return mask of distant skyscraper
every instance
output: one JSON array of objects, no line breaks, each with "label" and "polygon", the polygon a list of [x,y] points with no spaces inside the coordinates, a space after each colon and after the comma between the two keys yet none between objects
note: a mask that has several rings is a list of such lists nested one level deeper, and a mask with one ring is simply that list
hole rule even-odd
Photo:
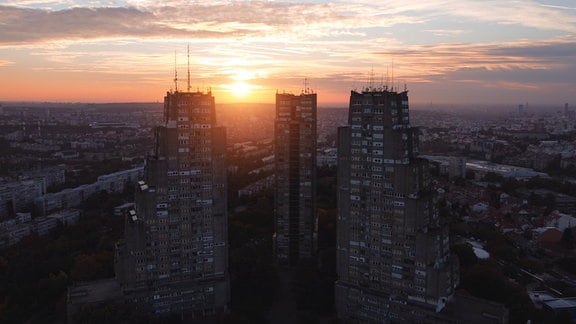
[{"label": "distant skyscraper", "polygon": [[448,227],[439,220],[435,196],[430,184],[427,161],[418,157],[418,131],[409,125],[408,96],[406,91],[400,93],[384,90],[360,92],[351,91],[349,113],[349,126],[338,128],[338,178],[337,281],[335,287],[337,314],[345,322],[371,323],[414,322],[429,323],[452,297],[458,277],[458,262],[449,253]]},{"label": "distant skyscraper", "polygon": [[575,111],[570,109],[570,105],[567,103],[565,103],[564,108],[564,116],[568,118],[573,119],[575,114]]},{"label": "distant skyscraper", "polygon": [[230,300],[229,285],[227,235],[227,199],[225,155],[226,151],[225,128],[216,127],[214,98],[210,92],[168,92],[164,100],[164,124],[156,128],[156,142],[154,154],[146,159],[144,180],[140,181],[136,191],[135,210],[130,211],[126,224],[126,241],[118,245],[116,259],[116,273],[125,294],[129,300],[139,304],[148,305],[155,314],[179,313],[188,318],[211,316],[226,312]]},{"label": "distant skyscraper", "polygon": [[316,216],[316,138],[317,98],[316,94],[307,92],[297,96],[292,94],[276,94],[275,147],[276,181],[275,210],[275,254],[279,263],[293,265],[303,260],[309,260],[314,256],[316,248],[317,225]]}]

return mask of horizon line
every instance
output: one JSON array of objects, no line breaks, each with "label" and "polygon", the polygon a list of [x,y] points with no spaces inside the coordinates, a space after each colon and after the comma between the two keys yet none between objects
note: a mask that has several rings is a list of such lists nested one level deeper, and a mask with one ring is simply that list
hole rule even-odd
[{"label": "horizon line", "polygon": [[[432,102],[410,101],[409,106],[416,106],[420,107],[425,106],[431,107],[452,106],[499,107],[506,106],[515,108],[519,105],[525,105],[527,104],[532,107],[564,107],[566,103],[549,103],[545,104],[520,102],[516,103],[511,103],[507,102],[497,103],[465,102]],[[69,105],[107,105],[114,104],[123,105],[146,104],[163,104],[163,101],[104,101],[100,102],[88,101],[46,101],[24,100],[0,100],[0,107],[4,104],[12,105],[31,104],[37,105],[42,104]],[[240,101],[238,102],[228,102],[214,103],[218,105],[275,105],[275,102],[249,102]],[[316,105],[320,108],[349,108],[349,103],[337,103],[324,103]]]}]

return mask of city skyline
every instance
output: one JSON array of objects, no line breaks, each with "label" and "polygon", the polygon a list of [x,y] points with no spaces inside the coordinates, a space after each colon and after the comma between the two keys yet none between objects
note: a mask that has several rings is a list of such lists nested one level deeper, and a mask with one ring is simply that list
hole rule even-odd
[{"label": "city skyline", "polygon": [[[316,91],[298,95],[278,93],[276,111],[249,104],[217,107],[212,92],[190,91],[166,91],[163,108],[158,104],[10,104],[0,107],[1,140],[0,217],[0,280],[9,283],[0,295],[5,301],[0,322],[90,322],[105,318],[107,322],[146,321],[186,322],[189,318],[213,318],[228,322],[301,321],[391,322],[504,323],[529,322],[557,323],[566,319],[566,306],[576,310],[575,252],[576,179],[575,111],[568,106],[551,114],[530,114],[520,105],[517,113],[496,117],[489,114],[441,110],[409,112],[408,91],[375,88],[351,91],[349,109],[317,109]],[[306,259],[312,245],[315,257],[297,267],[278,268],[278,255]],[[300,240],[278,240],[281,228]],[[287,213],[282,222],[273,221],[280,207]],[[312,209],[318,210],[314,218],[304,216]]]},{"label": "city skyline", "polygon": [[0,101],[129,102],[157,101],[158,89],[175,88],[173,79],[176,66],[179,89],[187,89],[187,44],[190,48],[191,87],[203,91],[209,88],[219,98],[218,103],[247,102],[273,103],[275,92],[299,93],[305,88],[304,79],[308,79],[309,87],[323,94],[318,105],[347,105],[347,94],[350,89],[362,89],[371,84],[386,84],[402,91],[407,83],[413,103],[508,104],[574,104],[576,100],[572,87],[576,79],[576,8],[568,1],[462,1],[438,0],[415,4],[407,1],[399,1],[392,4],[357,1],[304,1],[300,2],[252,1],[218,1],[207,4],[176,0],[157,5],[152,1],[139,0],[73,1],[35,1],[11,0],[0,6],[0,14],[5,17],[0,35]]}]

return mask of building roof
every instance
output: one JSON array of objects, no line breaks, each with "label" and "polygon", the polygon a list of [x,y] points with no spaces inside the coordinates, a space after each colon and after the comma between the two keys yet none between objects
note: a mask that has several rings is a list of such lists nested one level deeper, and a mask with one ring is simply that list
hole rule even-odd
[{"label": "building roof", "polygon": [[543,304],[550,308],[555,309],[559,309],[576,308],[576,298],[565,298],[561,299],[555,299],[551,300],[543,301]]},{"label": "building roof", "polygon": [[533,233],[537,234],[537,241],[540,242],[547,242],[556,243],[560,241],[563,234],[563,232],[553,227],[542,227],[540,228],[533,229]]},{"label": "building roof", "polygon": [[86,282],[82,282],[68,288],[68,303],[73,304],[97,303],[109,300],[115,300],[122,297],[122,291],[119,284],[115,278]]}]

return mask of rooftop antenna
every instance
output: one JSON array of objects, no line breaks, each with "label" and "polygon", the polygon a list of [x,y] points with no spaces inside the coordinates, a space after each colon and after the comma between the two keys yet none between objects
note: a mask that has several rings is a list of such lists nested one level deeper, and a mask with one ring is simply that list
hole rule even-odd
[{"label": "rooftop antenna", "polygon": [[308,90],[309,90],[308,85],[308,81],[306,77],[304,79],[304,86],[303,93],[307,94],[309,93]]},{"label": "rooftop antenna", "polygon": [[191,87],[190,82],[190,54],[189,45],[188,43],[187,50],[187,92],[190,92]]},{"label": "rooftop antenna", "polygon": [[391,79],[392,89],[390,90],[394,91],[394,60],[392,60],[392,64]]},{"label": "rooftop antenna", "polygon": [[389,65],[387,65],[386,70],[386,77],[385,90],[388,91],[389,77]]},{"label": "rooftop antenna", "polygon": [[175,92],[178,92],[178,86],[177,79],[178,81],[177,74],[177,58],[176,51],[174,51],[174,78],[175,88]]},{"label": "rooftop antenna", "polygon": [[372,92],[373,88],[373,80],[374,76],[373,67],[372,65],[371,70],[369,76],[369,88]]}]

